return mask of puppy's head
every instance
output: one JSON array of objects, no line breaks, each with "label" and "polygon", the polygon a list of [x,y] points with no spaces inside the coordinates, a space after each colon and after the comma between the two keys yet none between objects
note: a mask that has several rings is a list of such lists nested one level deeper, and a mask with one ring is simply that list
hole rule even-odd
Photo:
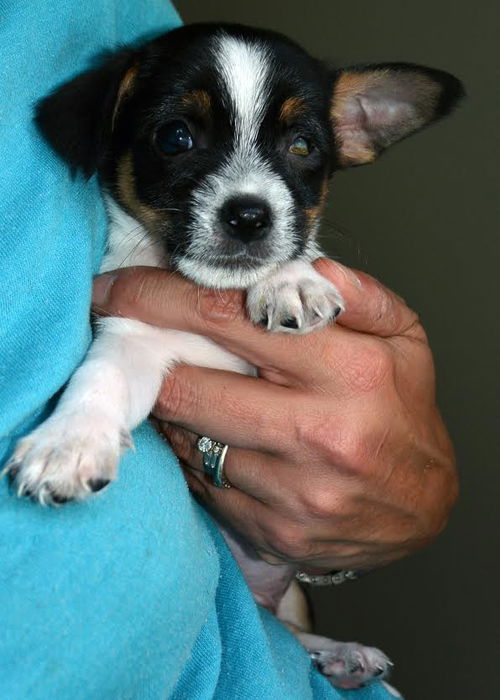
[{"label": "puppy's head", "polygon": [[138,48],[124,49],[105,57],[99,66],[68,82],[38,105],[37,123],[48,141],[73,169],[79,169],[88,176],[98,172],[105,187],[125,210],[147,229],[162,237],[171,265],[200,284],[223,287],[246,287],[268,270],[311,249],[330,175],[337,169],[371,162],[387,147],[448,113],[462,94],[460,82],[447,73],[410,64],[385,64],[334,70],[317,61],[291,41],[275,33],[232,25],[194,25],[178,29]]}]

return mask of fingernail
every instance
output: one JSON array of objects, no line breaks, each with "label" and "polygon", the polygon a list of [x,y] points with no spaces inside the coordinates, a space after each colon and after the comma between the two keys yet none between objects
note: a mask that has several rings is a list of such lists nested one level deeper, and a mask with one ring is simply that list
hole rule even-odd
[{"label": "fingernail", "polygon": [[354,272],[349,268],[335,261],[329,261],[337,268],[340,273],[342,273],[346,280],[349,282],[359,290],[363,288],[360,280]]},{"label": "fingernail", "polygon": [[96,306],[105,307],[109,298],[110,292],[117,275],[116,273],[105,273],[94,278],[92,297],[92,304]]}]

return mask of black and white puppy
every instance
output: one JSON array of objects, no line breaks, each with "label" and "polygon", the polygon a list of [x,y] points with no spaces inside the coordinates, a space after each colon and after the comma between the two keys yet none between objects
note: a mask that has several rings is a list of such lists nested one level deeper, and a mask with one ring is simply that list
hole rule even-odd
[{"label": "black and white puppy", "polygon": [[[463,92],[459,81],[445,72],[411,64],[380,64],[335,70],[314,59],[289,39],[271,32],[234,25],[195,25],[180,28],[138,47],[122,49],[102,59],[99,65],[64,85],[40,103],[36,119],[42,134],[72,169],[100,176],[109,214],[109,242],[102,270],[134,265],[160,266],[175,270],[202,286],[246,289],[248,316],[272,331],[304,333],[329,323],[343,310],[343,300],[333,285],[316,273],[310,263],[321,254],[314,239],[331,175],[338,169],[372,162],[382,150],[450,112]],[[166,372],[178,362],[249,373],[254,369],[207,339],[183,332],[163,330],[123,318],[101,319],[88,356],[69,382],[52,417],[19,443],[8,467],[20,495],[28,495],[44,504],[83,499],[115,479],[121,450],[131,444],[130,431],[149,415]],[[348,688],[385,674],[388,661],[381,651],[305,636],[303,640],[331,681]],[[293,599],[293,568],[268,567],[251,555],[248,576],[260,601],[266,602],[266,568],[282,577],[267,605],[294,622],[281,598]],[[235,539],[232,545],[244,569],[246,546]]]}]

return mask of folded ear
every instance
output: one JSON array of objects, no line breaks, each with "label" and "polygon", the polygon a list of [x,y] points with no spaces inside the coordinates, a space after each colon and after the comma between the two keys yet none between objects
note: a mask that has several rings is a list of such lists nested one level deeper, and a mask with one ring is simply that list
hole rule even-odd
[{"label": "folded ear", "polygon": [[81,74],[61,86],[37,104],[35,121],[42,134],[59,156],[68,163],[73,171],[81,170],[88,178],[96,171],[102,160],[119,109],[125,99],[131,94],[137,69],[136,64],[137,51],[130,49],[125,49],[103,56],[98,66]]},{"label": "folded ear", "polygon": [[417,131],[449,113],[464,94],[462,83],[452,75],[442,71],[412,64],[388,63],[349,68],[338,72],[334,85],[331,106],[331,113],[341,167],[370,163],[387,147]]}]

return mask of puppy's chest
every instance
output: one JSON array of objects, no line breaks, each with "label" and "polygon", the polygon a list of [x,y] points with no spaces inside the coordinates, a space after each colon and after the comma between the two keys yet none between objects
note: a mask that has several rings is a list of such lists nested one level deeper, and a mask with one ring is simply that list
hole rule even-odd
[{"label": "puppy's chest", "polygon": [[168,256],[160,237],[149,232],[136,220],[127,214],[108,194],[105,199],[109,222],[108,229],[107,250],[101,265],[100,273],[115,269],[139,265],[169,268]]}]

